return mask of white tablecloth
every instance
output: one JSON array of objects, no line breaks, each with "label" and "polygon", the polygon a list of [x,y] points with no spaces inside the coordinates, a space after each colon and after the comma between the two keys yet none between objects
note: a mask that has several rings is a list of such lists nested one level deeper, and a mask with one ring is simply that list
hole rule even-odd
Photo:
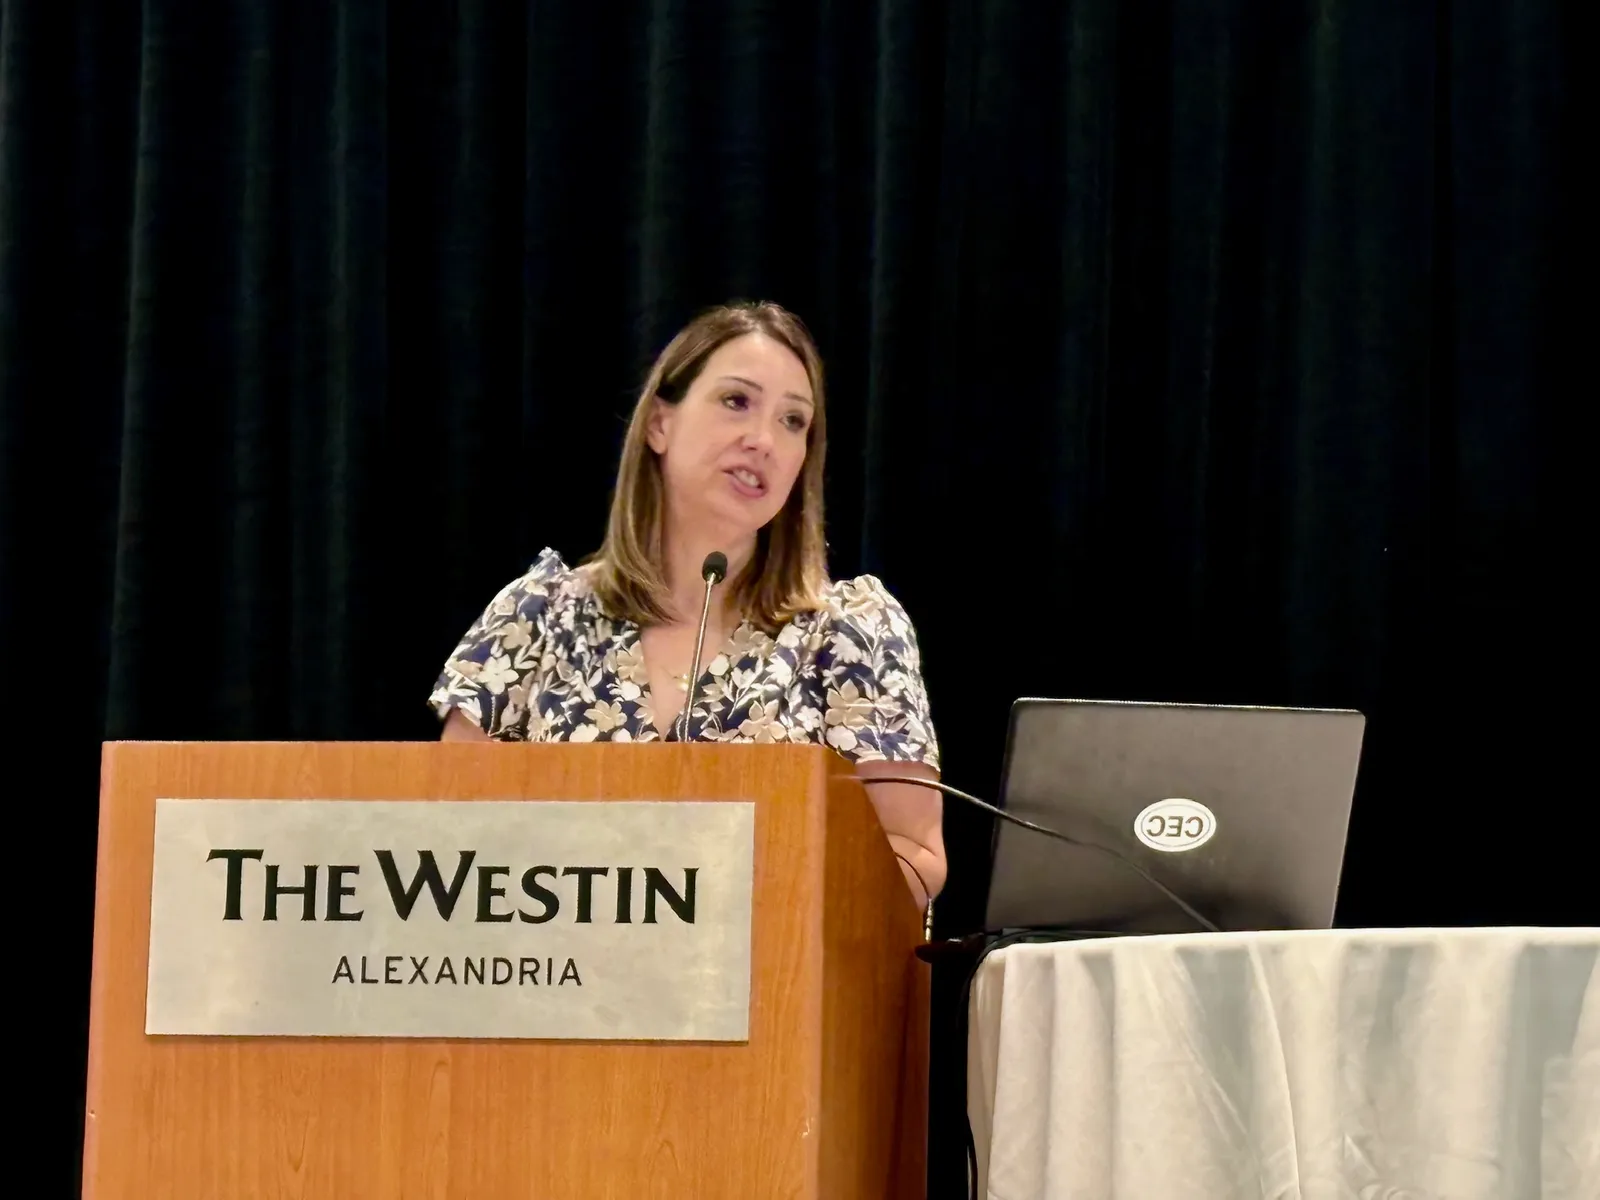
[{"label": "white tablecloth", "polygon": [[974,978],[970,1013],[968,1101],[978,1159],[979,1195],[998,1200],[1230,1200],[1236,1196],[1277,1200],[1600,1200],[1600,929],[1321,931],[1124,938],[1011,946],[991,953]]}]

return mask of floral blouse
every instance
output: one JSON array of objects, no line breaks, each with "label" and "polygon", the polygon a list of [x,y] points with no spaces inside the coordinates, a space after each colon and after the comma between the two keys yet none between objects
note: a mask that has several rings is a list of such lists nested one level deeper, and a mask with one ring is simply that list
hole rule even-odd
[{"label": "floral blouse", "polygon": [[[689,740],[750,743],[809,742],[828,744],[852,761],[906,761],[938,766],[938,750],[921,673],[915,632],[904,610],[873,575],[830,584],[822,610],[796,616],[774,636],[742,622],[697,683]],[[526,574],[503,589],[471,627],[445,664],[429,700],[441,719],[456,707],[495,739],[536,741],[663,741],[655,725],[638,624],[604,615],[583,574],[568,567],[554,551],[545,549]],[[664,740],[676,741],[682,725],[675,719]]]}]

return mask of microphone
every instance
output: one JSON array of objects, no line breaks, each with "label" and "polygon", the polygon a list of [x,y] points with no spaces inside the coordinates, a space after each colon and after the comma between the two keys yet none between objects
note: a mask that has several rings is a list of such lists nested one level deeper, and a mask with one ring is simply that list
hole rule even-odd
[{"label": "microphone", "polygon": [[728,564],[725,554],[714,551],[707,555],[702,565],[702,578],[706,584],[704,601],[690,673],[691,679],[681,716],[680,741],[688,740],[690,716],[695,703],[700,673],[700,662],[709,619],[710,604],[714,587],[726,577]]}]

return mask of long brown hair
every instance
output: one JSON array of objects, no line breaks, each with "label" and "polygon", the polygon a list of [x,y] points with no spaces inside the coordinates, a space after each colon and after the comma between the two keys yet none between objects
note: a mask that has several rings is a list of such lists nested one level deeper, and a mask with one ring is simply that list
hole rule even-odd
[{"label": "long brown hair", "polygon": [[682,329],[659,354],[644,383],[623,443],[604,544],[587,564],[596,596],[609,615],[645,625],[673,618],[662,561],[663,482],[659,459],[647,444],[647,429],[657,399],[670,404],[680,403],[715,349],[739,337],[759,333],[788,348],[806,368],[814,404],[803,468],[780,513],[758,533],[756,549],[748,566],[731,585],[734,611],[771,633],[798,613],[818,609],[828,582],[824,536],[823,487],[826,438],[823,365],[813,340],[801,319],[775,303],[723,304],[704,311]]}]

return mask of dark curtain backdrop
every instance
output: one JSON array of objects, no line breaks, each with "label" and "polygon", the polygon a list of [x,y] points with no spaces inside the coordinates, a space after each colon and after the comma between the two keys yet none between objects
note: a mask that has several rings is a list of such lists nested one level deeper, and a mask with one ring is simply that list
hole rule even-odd
[{"label": "dark curtain backdrop", "polygon": [[[1371,719],[1339,913],[1343,925],[1596,921],[1592,783],[1565,771],[1589,722],[1577,413],[1594,406],[1585,342],[1594,308],[1574,103],[1577,5],[1479,0],[1229,3],[658,0],[648,3],[105,3],[5,0],[0,12],[0,598],[14,765],[48,741],[49,801],[11,805],[22,840],[49,841],[71,866],[55,928],[59,1076],[82,1084],[99,745],[103,738],[417,739],[435,733],[423,700],[441,660],[488,597],[547,544],[575,558],[598,544],[624,418],[650,356],[701,305],[737,296],[776,298],[812,323],[831,370],[830,544],[835,574],[879,573],[917,620],[950,781],[993,794],[1009,701],[1020,694],[1360,707]],[[984,820],[951,810],[946,933],[980,923],[989,836]],[[59,1107],[61,1129],[81,1124],[81,1089]]]}]

